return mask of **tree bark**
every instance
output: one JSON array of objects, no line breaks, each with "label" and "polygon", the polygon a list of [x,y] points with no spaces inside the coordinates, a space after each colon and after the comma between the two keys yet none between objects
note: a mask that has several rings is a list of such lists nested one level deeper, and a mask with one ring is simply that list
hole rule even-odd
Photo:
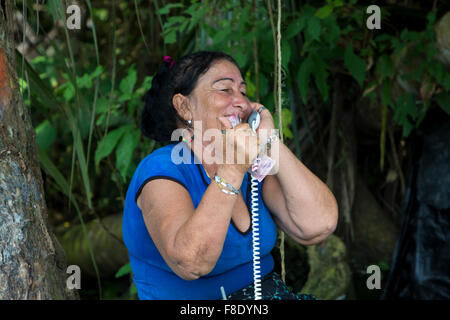
[{"label": "tree bark", "polygon": [[78,293],[74,290],[67,289],[66,284],[67,275],[64,251],[49,228],[42,178],[37,153],[34,130],[31,123],[29,112],[24,105],[15,72],[15,49],[12,31],[13,19],[12,13],[13,5],[13,0],[1,1],[0,12],[0,299],[78,299]]}]

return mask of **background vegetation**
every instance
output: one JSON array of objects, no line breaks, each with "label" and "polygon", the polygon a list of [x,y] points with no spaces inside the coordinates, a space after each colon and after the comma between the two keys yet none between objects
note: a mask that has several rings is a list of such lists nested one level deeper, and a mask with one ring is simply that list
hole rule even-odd
[{"label": "background vegetation", "polygon": [[[303,1],[281,0],[281,48],[283,105],[278,107],[275,69],[277,1],[234,0],[228,1],[213,0],[172,2],[167,0],[143,0],[47,1],[17,0],[15,13],[17,53],[16,63],[25,104],[30,108],[44,177],[49,219],[66,250],[69,262],[83,267],[81,298],[135,299],[136,295],[121,238],[120,219],[128,184],[139,161],[160,145],[141,136],[139,126],[142,99],[164,55],[171,55],[175,60],[185,54],[199,50],[219,50],[231,54],[238,62],[246,82],[250,99],[261,102],[277,116],[276,110],[281,107],[284,140],[298,157],[330,186],[339,201],[340,219],[336,235],[343,245],[342,262],[348,264],[351,276],[335,298],[377,298],[378,293],[364,290],[367,264],[378,264],[387,275],[399,224],[410,159],[410,135],[431,111],[450,115],[450,90],[449,58],[443,54],[436,33],[438,22],[450,9],[447,1],[381,1],[381,30],[369,30],[366,26],[368,1],[351,0]],[[299,292],[304,287],[313,260],[313,251],[286,242],[287,283]],[[66,7],[73,3],[81,7],[81,30],[68,30]],[[330,275],[335,281],[345,276],[338,271]],[[376,225],[366,227],[371,220]]]}]

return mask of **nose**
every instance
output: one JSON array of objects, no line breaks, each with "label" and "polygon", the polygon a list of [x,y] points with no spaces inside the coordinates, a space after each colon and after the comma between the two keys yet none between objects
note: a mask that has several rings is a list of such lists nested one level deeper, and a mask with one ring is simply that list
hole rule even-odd
[{"label": "nose", "polygon": [[251,108],[249,100],[243,95],[239,92],[235,97],[233,101],[233,107],[241,109],[241,111],[240,112],[246,115],[247,112],[246,111]]}]

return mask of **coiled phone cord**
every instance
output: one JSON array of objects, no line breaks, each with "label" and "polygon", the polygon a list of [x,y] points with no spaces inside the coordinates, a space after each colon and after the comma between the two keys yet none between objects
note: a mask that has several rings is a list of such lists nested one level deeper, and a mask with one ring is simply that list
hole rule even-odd
[{"label": "coiled phone cord", "polygon": [[[260,253],[259,223],[258,210],[259,203],[258,194],[258,179],[252,175],[251,176],[251,192],[252,234],[253,260],[253,268],[254,288],[254,292],[255,300],[261,300],[262,298],[261,278]],[[247,121],[249,124],[251,129],[255,132],[259,126],[261,119],[258,111],[253,110],[249,117]],[[249,170],[248,174],[251,174],[251,170]],[[222,293],[223,297],[224,295],[223,291]],[[221,290],[224,288],[222,286]]]},{"label": "coiled phone cord", "polygon": [[254,288],[254,292],[255,300],[261,300],[262,298],[261,278],[260,253],[260,245],[259,230],[258,203],[258,179],[252,176],[251,179],[251,200],[252,222],[252,236],[253,258],[253,266]]}]

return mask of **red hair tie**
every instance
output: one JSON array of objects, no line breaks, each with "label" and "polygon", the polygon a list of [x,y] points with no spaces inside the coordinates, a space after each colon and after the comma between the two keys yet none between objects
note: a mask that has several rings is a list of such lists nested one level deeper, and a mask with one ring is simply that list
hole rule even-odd
[{"label": "red hair tie", "polygon": [[172,67],[175,62],[171,56],[164,56],[164,62],[170,62],[170,66],[168,67]]}]

